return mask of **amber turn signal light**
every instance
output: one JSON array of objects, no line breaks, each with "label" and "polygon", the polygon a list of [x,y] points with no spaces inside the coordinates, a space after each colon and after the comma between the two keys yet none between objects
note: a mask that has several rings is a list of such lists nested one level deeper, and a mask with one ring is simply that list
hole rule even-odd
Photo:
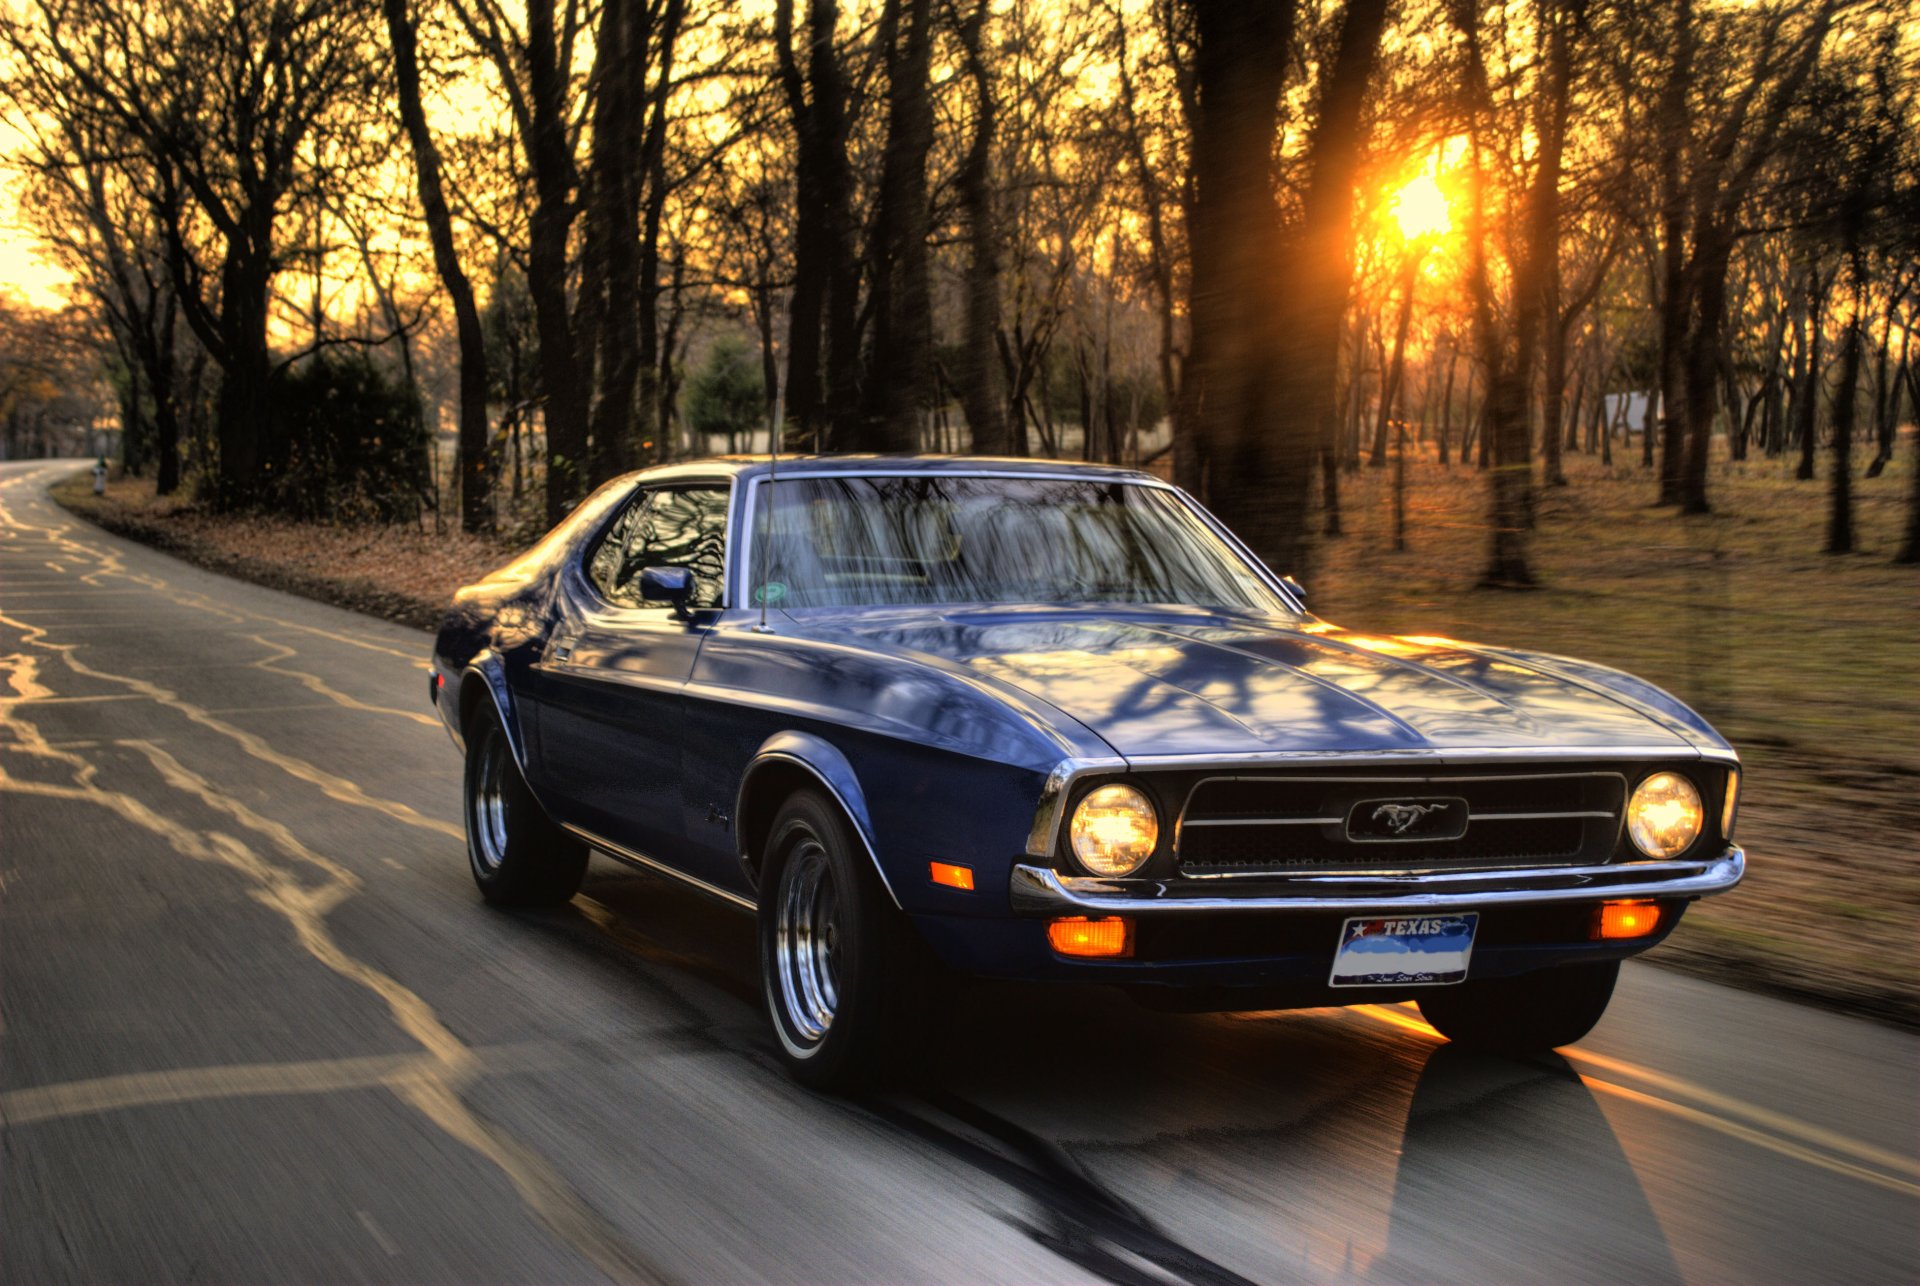
[{"label": "amber turn signal light", "polygon": [[1082,958],[1122,958],[1132,956],[1132,921],[1122,917],[1108,917],[1093,919],[1082,917],[1067,917],[1049,921],[1047,927],[1048,940],[1054,951],[1061,955]]},{"label": "amber turn signal light", "polygon": [[1604,903],[1596,909],[1591,930],[1591,937],[1596,940],[1634,939],[1651,935],[1658,929],[1661,918],[1660,908],[1654,903],[1643,901],[1617,901]]},{"label": "amber turn signal light", "polygon": [[972,868],[965,866],[934,861],[930,863],[930,878],[935,884],[971,892],[975,888]]}]

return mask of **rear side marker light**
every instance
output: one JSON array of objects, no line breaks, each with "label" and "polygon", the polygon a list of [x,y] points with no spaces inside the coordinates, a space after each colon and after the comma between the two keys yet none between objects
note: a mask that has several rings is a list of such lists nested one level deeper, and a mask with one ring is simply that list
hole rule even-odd
[{"label": "rear side marker light", "polygon": [[972,869],[968,866],[937,862],[930,862],[930,878],[934,884],[971,892],[975,887]]},{"label": "rear side marker light", "polygon": [[1121,917],[1110,917],[1091,919],[1084,917],[1068,917],[1050,920],[1047,925],[1047,936],[1052,949],[1059,955],[1080,958],[1129,958],[1133,951],[1133,926],[1131,920]]},{"label": "rear side marker light", "polygon": [[1627,940],[1649,936],[1658,930],[1662,916],[1660,909],[1655,903],[1643,901],[1617,901],[1604,903],[1596,909],[1589,936],[1596,940]]}]

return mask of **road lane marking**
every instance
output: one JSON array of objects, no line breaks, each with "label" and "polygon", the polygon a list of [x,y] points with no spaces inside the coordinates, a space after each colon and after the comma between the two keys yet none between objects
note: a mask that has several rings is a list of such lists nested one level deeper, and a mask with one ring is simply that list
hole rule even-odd
[{"label": "road lane marking", "polygon": [[[342,644],[387,655],[425,666],[424,658],[417,652],[405,651],[359,637],[256,612],[250,612],[217,604],[201,592],[176,588],[164,579],[128,570],[119,552],[109,547],[91,545],[64,534],[75,529],[70,521],[48,526],[23,520],[7,505],[0,502],[0,532],[12,540],[33,531],[78,559],[92,558],[102,566],[80,579],[91,588],[105,589],[97,578],[113,575],[167,596],[169,602],[213,614],[235,625],[250,620],[323,637]],[[53,505],[52,499],[42,496],[39,503]],[[60,584],[72,584],[63,574]]]},{"label": "road lane marking", "polygon": [[224,832],[195,830],[161,814],[137,797],[97,785],[99,766],[74,753],[53,749],[37,726],[15,714],[0,716],[20,741],[10,748],[63,763],[73,769],[70,783],[34,781],[12,776],[0,757],[0,792],[94,804],[159,837],[183,857],[224,865],[252,882],[254,899],[286,920],[302,949],[330,970],[380,997],[396,1025],[427,1051],[406,1075],[391,1082],[389,1088],[443,1132],[492,1164],[515,1190],[526,1208],[560,1240],[619,1280],[663,1280],[544,1158],[473,1112],[462,1098],[478,1067],[473,1049],[452,1033],[420,995],[344,951],[326,926],[326,915],[361,887],[357,876],[307,848],[285,827],[227,796],[150,742],[139,747],[172,788],[200,799],[329,877],[318,888],[305,886],[242,841]]},{"label": "road lane marking", "polygon": [[282,643],[273,642],[259,634],[247,636],[262,647],[276,649],[278,653],[250,664],[254,668],[293,678],[310,691],[342,707],[356,711],[394,716],[432,727],[438,727],[441,721],[436,717],[417,710],[405,710],[367,703],[331,686],[318,676],[304,671],[283,667],[278,663],[300,656],[297,650]]},{"label": "road lane marking", "polygon": [[[1556,1052],[1569,1060],[1635,1079],[1661,1090],[1692,1099],[1717,1111],[1746,1119],[1752,1125],[1797,1138],[1802,1142],[1833,1151],[1915,1178],[1920,1178],[1920,1161],[1846,1136],[1825,1127],[1814,1125],[1626,1060],[1617,1059],[1571,1045]],[[1361,1007],[1369,1016],[1439,1036],[1427,1023],[1404,1013],[1405,1005],[1388,1009],[1382,1006]]]},{"label": "road lane marking", "polygon": [[0,696],[0,708],[21,705],[45,706],[50,705],[87,704],[122,701],[132,701],[146,699],[136,694],[97,694],[95,695],[47,697],[10,697]]},{"label": "road lane marking", "polygon": [[118,685],[144,696],[235,742],[245,753],[315,787],[334,801],[375,811],[400,822],[465,842],[463,826],[425,816],[407,804],[374,796],[349,779],[327,772],[309,761],[280,751],[264,738],[214,716],[208,710],[149,680],[98,669],[80,660],[76,654],[79,644],[53,643],[46,638],[48,630],[0,613],[0,623],[22,632],[24,644],[54,652],[74,674]]},{"label": "road lane marking", "polygon": [[1920,1185],[1824,1154],[1703,1110],[1667,1100],[1580,1073],[1580,1081],[1591,1089],[1689,1120],[1704,1127],[1797,1160],[1878,1186],[1903,1195],[1920,1197]]},{"label": "road lane marking", "polygon": [[[249,1097],[316,1094],[392,1087],[433,1071],[434,1055],[410,1053],[273,1063],[226,1065],[149,1071],[0,1091],[0,1122],[11,1128],[49,1120],[176,1104]],[[541,1070],[559,1064],[555,1052],[530,1043],[472,1048],[475,1071],[495,1073]]]},{"label": "road lane marking", "polygon": [[39,681],[39,658],[26,653],[18,653],[0,658],[0,670],[5,672],[11,696],[0,696],[0,703],[11,704],[16,702],[45,700],[56,696],[56,692]]},{"label": "road lane marking", "polygon": [[1826,1128],[1804,1122],[1638,1065],[1574,1047],[1561,1051],[1570,1060],[1625,1075],[1661,1089],[1689,1097],[1716,1110],[1742,1117],[1759,1127],[1795,1136],[1810,1144],[1851,1155],[1860,1160],[1920,1179],[1920,1161],[1850,1138]]},{"label": "road lane marking", "polygon": [[[1920,1184],[1868,1167],[1880,1164],[1901,1174],[1920,1173],[1913,1161],[1824,1129],[1625,1062],[1569,1047],[1555,1052],[1570,1061],[1602,1066],[1675,1092],[1697,1097],[1717,1109],[1745,1117],[1755,1125],[1744,1124],[1704,1109],[1666,1099],[1582,1073],[1578,1078],[1591,1089],[1686,1119],[1704,1127],[1788,1157],[1906,1195],[1920,1196]],[[1435,1040],[1445,1039],[1432,1026],[1397,1007],[1367,1004],[1348,1007],[1350,1012]],[[1840,1158],[1815,1150],[1818,1146],[1843,1154]],[[1793,1137],[1783,1138],[1768,1132],[1768,1127]]]},{"label": "road lane marking", "polygon": [[370,1213],[364,1210],[356,1210],[356,1217],[385,1252],[391,1257],[398,1257],[401,1253],[399,1248],[384,1232],[375,1221]]}]

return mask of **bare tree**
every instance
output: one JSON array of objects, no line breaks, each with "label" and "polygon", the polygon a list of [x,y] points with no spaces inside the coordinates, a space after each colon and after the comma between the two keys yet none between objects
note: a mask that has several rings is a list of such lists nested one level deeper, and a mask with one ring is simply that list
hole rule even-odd
[{"label": "bare tree", "polygon": [[472,284],[463,268],[455,242],[451,213],[443,186],[439,149],[428,124],[422,100],[416,28],[405,0],[383,0],[383,9],[393,56],[397,108],[411,148],[422,217],[427,226],[435,267],[454,312],[460,364],[458,438],[462,528],[470,532],[491,529],[493,521],[488,402],[490,385],[485,342]]}]

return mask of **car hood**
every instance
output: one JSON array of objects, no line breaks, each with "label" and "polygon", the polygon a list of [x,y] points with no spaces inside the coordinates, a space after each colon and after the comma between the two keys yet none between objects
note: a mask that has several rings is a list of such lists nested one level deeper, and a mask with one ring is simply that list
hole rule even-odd
[{"label": "car hood", "polygon": [[1124,757],[1285,752],[1480,750],[1517,748],[1612,749],[1671,746],[1681,753],[1693,746],[1672,716],[1585,677],[1575,677],[1548,661],[1438,638],[1367,636],[1309,618],[1294,622],[1226,617],[1200,611],[1068,610],[1034,608],[862,616],[810,623],[819,634],[966,669],[1029,694],[1085,725]]}]

